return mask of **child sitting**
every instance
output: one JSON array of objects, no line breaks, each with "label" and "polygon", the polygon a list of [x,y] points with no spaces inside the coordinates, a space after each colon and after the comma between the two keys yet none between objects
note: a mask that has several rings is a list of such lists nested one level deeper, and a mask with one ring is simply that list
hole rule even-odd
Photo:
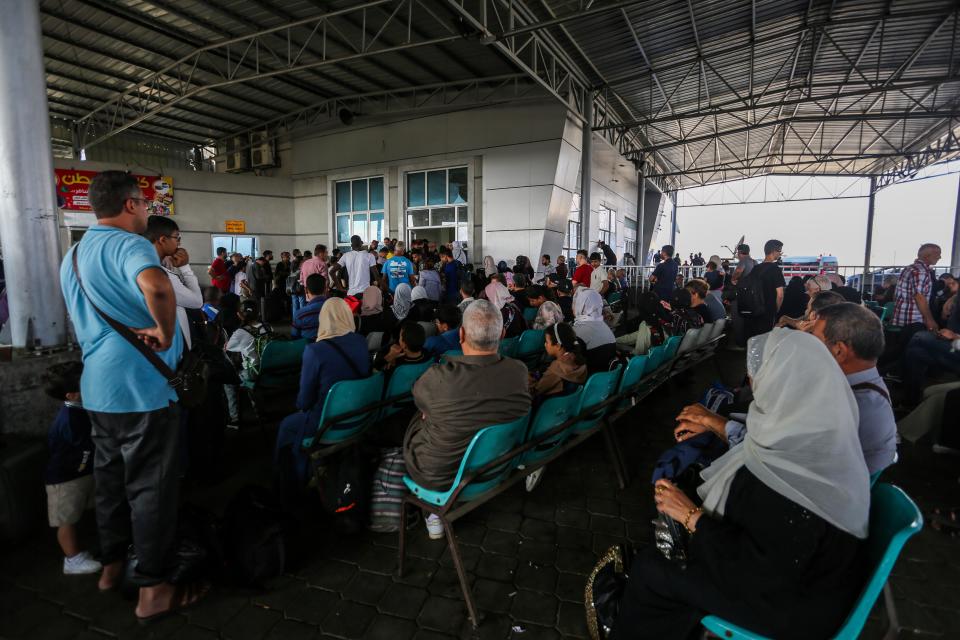
[{"label": "child sitting", "polygon": [[50,396],[64,403],[47,433],[50,456],[45,473],[49,525],[57,529],[57,538],[64,554],[63,571],[65,575],[91,574],[101,571],[102,565],[87,551],[81,550],[77,537],[76,526],[85,510],[93,507],[94,497],[93,459],[94,449],[91,437],[91,423],[81,404],[80,381],[83,365],[77,361],[50,366],[43,378],[44,390]]},{"label": "child sitting", "polygon": [[400,326],[399,340],[390,346],[389,350],[375,363],[375,367],[386,372],[390,372],[397,367],[406,364],[417,364],[431,360],[430,355],[423,349],[426,339],[425,332],[422,326],[415,322],[406,322]]},{"label": "child sitting", "polygon": [[545,329],[545,348],[547,355],[554,359],[538,379],[531,375],[530,390],[535,399],[572,392],[576,386],[583,385],[587,378],[587,372],[584,343],[577,336],[572,326],[566,323],[557,323]]}]

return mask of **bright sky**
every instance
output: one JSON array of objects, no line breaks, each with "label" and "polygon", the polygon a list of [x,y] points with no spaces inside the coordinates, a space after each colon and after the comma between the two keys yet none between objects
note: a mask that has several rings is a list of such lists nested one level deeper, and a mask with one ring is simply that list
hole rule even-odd
[{"label": "bright sky", "polygon": [[[724,258],[731,254],[722,245],[733,246],[742,234],[755,257],[761,255],[765,240],[776,238],[784,242],[784,255],[808,255],[829,254],[837,256],[840,265],[863,265],[868,199],[864,198],[745,204],[728,204],[678,208],[677,250],[684,260],[692,252],[702,252],[705,258],[714,253]],[[958,186],[958,173],[952,173],[893,185],[879,191],[877,195],[871,266],[908,264],[914,259],[918,247],[925,242],[939,243],[944,251],[940,266],[950,265],[953,225]],[[696,189],[681,200],[681,204],[694,201],[719,202],[732,200],[719,192]],[[670,224],[668,209],[654,247],[669,242]],[[767,189],[788,190],[787,181],[797,184],[796,178],[770,177]],[[846,194],[866,193],[869,184],[864,180],[853,183],[843,178],[850,187]],[[960,162],[930,170],[928,174],[960,170]]]}]

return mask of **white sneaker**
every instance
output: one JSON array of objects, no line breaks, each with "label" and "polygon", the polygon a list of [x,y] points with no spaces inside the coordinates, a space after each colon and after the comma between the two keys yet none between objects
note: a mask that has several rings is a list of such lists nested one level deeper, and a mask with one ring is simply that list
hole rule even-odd
[{"label": "white sneaker", "polygon": [[425,521],[428,534],[430,539],[437,540],[444,538],[444,527],[438,515],[430,514]]},{"label": "white sneaker", "polygon": [[539,483],[546,468],[547,467],[542,467],[525,476],[525,487],[527,492],[532,492]]},{"label": "white sneaker", "polygon": [[102,570],[102,564],[98,561],[87,551],[83,551],[75,556],[64,559],[63,568],[64,575],[81,575],[97,573]]}]

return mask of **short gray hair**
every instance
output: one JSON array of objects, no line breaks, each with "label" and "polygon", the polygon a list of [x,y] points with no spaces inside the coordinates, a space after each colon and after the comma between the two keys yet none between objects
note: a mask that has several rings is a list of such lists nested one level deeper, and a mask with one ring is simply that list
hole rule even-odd
[{"label": "short gray hair", "polygon": [[405,243],[402,241],[398,241],[395,245],[394,249],[394,253],[397,254],[403,254],[405,251]]},{"label": "short gray hair", "polygon": [[503,320],[501,312],[494,304],[487,300],[476,300],[469,305],[463,313],[462,326],[464,330],[464,340],[470,347],[482,351],[494,351],[498,349],[503,327]]},{"label": "short gray hair", "polygon": [[876,361],[882,354],[885,346],[883,328],[878,316],[863,306],[848,302],[827,306],[818,311],[818,320],[824,320],[824,336],[828,344],[836,344],[842,342],[848,345],[859,358],[869,361]]}]

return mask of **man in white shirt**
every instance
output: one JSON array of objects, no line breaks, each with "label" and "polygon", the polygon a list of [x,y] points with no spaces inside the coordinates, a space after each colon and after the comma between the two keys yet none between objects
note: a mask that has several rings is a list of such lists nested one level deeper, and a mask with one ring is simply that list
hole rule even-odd
[{"label": "man in white shirt", "polygon": [[362,239],[357,235],[352,235],[351,240],[351,251],[344,253],[338,263],[342,267],[346,268],[348,276],[348,295],[361,295],[371,282],[376,279],[375,271],[371,274],[376,265],[376,260],[372,253],[362,250]]},{"label": "man in white shirt", "polygon": [[192,346],[189,322],[186,309],[200,309],[203,305],[203,298],[197,278],[189,265],[189,257],[186,251],[180,247],[181,237],[178,225],[170,217],[151,215],[148,220],[147,228],[143,235],[154,245],[164,269],[167,274],[175,293],[177,308],[177,321],[185,342],[186,350],[190,350]]}]

